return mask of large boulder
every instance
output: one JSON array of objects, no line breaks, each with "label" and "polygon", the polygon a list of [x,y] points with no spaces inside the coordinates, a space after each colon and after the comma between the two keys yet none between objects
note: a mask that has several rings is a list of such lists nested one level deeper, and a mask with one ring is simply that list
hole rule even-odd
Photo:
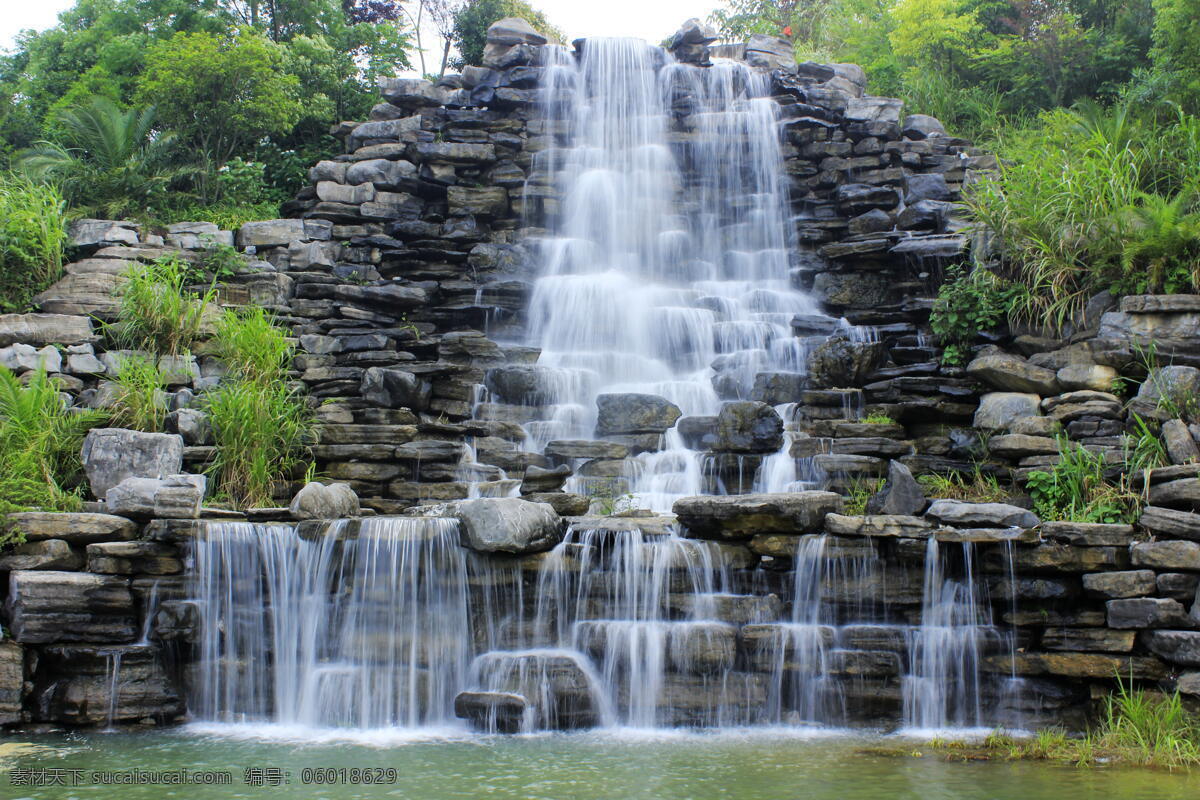
[{"label": "large boulder", "polygon": [[23,535],[28,542],[52,539],[60,539],[73,544],[85,544],[93,542],[133,540],[137,535],[137,524],[124,517],[106,514],[82,512],[76,513],[52,512],[21,512],[8,515],[5,519],[13,532]]},{"label": "large boulder", "polygon": [[1188,410],[1188,406],[1195,403],[1195,398],[1200,397],[1200,370],[1194,367],[1173,365],[1152,370],[1140,387],[1137,395],[1130,404],[1130,409],[1142,416],[1165,420],[1178,416],[1183,411]]},{"label": "large boulder", "polygon": [[746,43],[744,54],[745,61],[752,66],[770,69],[794,69],[796,65],[794,49],[790,40],[764,34],[753,34]]},{"label": "large boulder", "polygon": [[159,478],[129,477],[109,489],[106,494],[105,505],[110,513],[134,518],[189,519],[199,518],[201,505],[206,491],[206,479],[204,475],[174,474]]},{"label": "large boulder", "polygon": [[741,401],[726,404],[721,410],[717,418],[717,449],[722,451],[752,453],[774,453],[782,447],[784,423],[772,406],[761,402]]},{"label": "large boulder", "polygon": [[1041,397],[1035,394],[1016,392],[990,392],[982,395],[974,419],[974,427],[982,430],[995,431],[1008,430],[1017,420],[1041,415]]},{"label": "large boulder", "polygon": [[184,444],[182,437],[175,434],[148,433],[118,428],[100,428],[89,431],[82,448],[82,461],[93,495],[98,498],[104,498],[110,489],[129,477],[156,478],[181,473]]},{"label": "large boulder", "polygon": [[313,481],[306,484],[294,497],[289,507],[289,512],[294,519],[300,520],[321,519],[340,519],[358,516],[360,512],[359,498],[348,483],[332,483],[327,485]]},{"label": "large boulder", "polygon": [[1141,637],[1148,649],[1168,661],[1183,666],[1200,667],[1200,632],[1190,631],[1162,630],[1154,630],[1143,633]]},{"label": "large boulder", "polygon": [[118,643],[132,641],[137,630],[134,603],[127,578],[86,573],[54,571],[14,571],[9,575],[9,592],[5,605],[9,631],[16,640],[23,643],[84,642]]},{"label": "large boulder", "polygon": [[759,534],[772,533],[799,535],[822,532],[826,514],[842,511],[843,499],[837,493],[820,491],[806,491],[793,493],[755,494],[727,496],[700,496],[683,498],[675,502],[673,510],[688,537],[713,540],[732,539],[746,539]]},{"label": "large boulder", "polygon": [[519,554],[541,552],[551,549],[561,541],[563,532],[561,519],[549,504],[536,503],[517,498],[480,498],[459,502],[454,508],[453,515],[459,520],[461,544],[477,552]]},{"label": "large boulder", "polygon": [[664,398],[656,395],[633,393],[600,394],[596,399],[598,411],[596,434],[600,436],[623,434],[662,433],[671,428],[682,414],[678,407]]},{"label": "large boulder", "polygon": [[977,357],[967,365],[967,374],[985,384],[1003,391],[1036,394],[1042,396],[1056,395],[1060,393],[1061,387],[1054,371],[1035,366],[1019,356],[998,352]]}]

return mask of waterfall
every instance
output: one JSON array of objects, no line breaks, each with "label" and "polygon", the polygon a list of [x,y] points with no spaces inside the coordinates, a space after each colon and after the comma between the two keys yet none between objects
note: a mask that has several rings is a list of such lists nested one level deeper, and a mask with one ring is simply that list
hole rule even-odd
[{"label": "waterfall", "polygon": [[[634,39],[587,39],[578,60],[563,47],[547,47],[538,108],[551,145],[536,154],[531,182],[550,187],[557,202],[540,245],[540,269],[529,308],[529,343],[540,348],[542,418],[527,424],[531,446],[542,447],[554,439],[592,439],[595,435],[597,394],[640,393],[664,396],[687,416],[716,414],[725,399],[749,398],[758,373],[804,371],[803,342],[792,335],[790,324],[795,314],[820,315],[814,302],[790,285],[790,257],[795,245],[776,102],[769,97],[770,76],[739,62],[719,61],[708,69],[675,63],[666,51]],[[637,506],[667,511],[676,498],[704,491],[700,454],[685,447],[681,437],[669,430],[660,443],[628,461],[625,477]]]},{"label": "waterfall", "polygon": [[467,561],[452,520],[387,518],[361,521],[359,531],[349,532],[350,522],[332,523],[319,539],[302,538],[294,526],[241,523],[210,524],[194,546],[194,595],[202,625],[191,710],[198,719],[218,721],[271,722],[296,725],[365,728],[431,726],[450,722],[453,697],[464,681],[472,649],[467,597]]}]

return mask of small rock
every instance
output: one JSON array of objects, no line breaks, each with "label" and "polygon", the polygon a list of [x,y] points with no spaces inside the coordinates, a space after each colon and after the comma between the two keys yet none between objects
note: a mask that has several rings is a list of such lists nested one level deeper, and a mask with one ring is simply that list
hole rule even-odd
[{"label": "small rock", "polygon": [[907,466],[896,460],[890,460],[888,468],[887,480],[882,489],[871,497],[866,504],[866,512],[870,515],[904,515],[908,516],[920,514],[928,503],[925,494]]},{"label": "small rock", "polygon": [[105,505],[108,511],[114,514],[136,518],[185,519],[198,518],[206,489],[206,477],[202,475],[177,474],[159,478],[129,477],[106,492]]},{"label": "small rock", "polygon": [[949,499],[940,499],[934,501],[926,512],[926,517],[943,524],[967,527],[977,526],[984,527],[1014,527],[1031,528],[1037,526],[1040,522],[1039,518],[1031,511],[1013,505],[998,503],[972,503]]},{"label": "small rock", "polygon": [[539,552],[550,550],[561,541],[563,532],[560,518],[551,506],[516,498],[482,498],[456,503],[453,514],[459,520],[462,545],[478,552],[520,554]]}]

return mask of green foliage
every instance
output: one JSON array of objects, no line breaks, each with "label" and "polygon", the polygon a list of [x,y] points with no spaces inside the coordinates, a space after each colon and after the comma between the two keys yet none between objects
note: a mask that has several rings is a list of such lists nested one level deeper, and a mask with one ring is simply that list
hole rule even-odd
[{"label": "green foliage", "polygon": [[894,424],[895,420],[887,414],[879,413],[875,413],[867,415],[859,421],[866,424],[889,425]]},{"label": "green foliage", "polygon": [[283,329],[275,325],[274,319],[263,308],[255,306],[236,311],[225,311],[217,324],[213,344],[215,353],[235,375],[243,379],[264,383],[285,379],[295,354],[295,348]]},{"label": "green foliage", "polygon": [[930,473],[917,476],[917,480],[928,495],[934,498],[955,499],[970,502],[1008,502],[1010,495],[994,475],[983,472],[981,466],[977,464],[969,475],[955,472],[947,473]]},{"label": "green foliage", "polygon": [[168,403],[166,391],[167,379],[154,358],[141,355],[129,355],[120,359],[115,380],[111,381],[113,389],[113,422],[121,427],[148,432],[157,432],[163,430]]},{"label": "green foliage", "polygon": [[15,176],[0,176],[0,312],[24,311],[28,308],[33,296],[59,278],[62,270],[63,248],[67,239],[64,215],[65,203],[56,188]]},{"label": "green foliage", "polygon": [[[81,471],[80,452],[83,439],[89,429],[101,423],[104,417],[100,412],[69,408],[58,388],[42,370],[27,375],[26,386],[7,368],[0,367],[0,512],[38,508],[50,510],[76,510],[81,502],[77,484]],[[3,534],[0,530],[0,544],[4,543]]]},{"label": "green foliage", "polygon": [[810,44],[817,40],[830,12],[836,4],[833,0],[727,0],[724,8],[716,9],[708,19],[722,38],[744,40],[754,34],[764,34],[784,38],[805,44]]},{"label": "green foliage", "polygon": [[480,65],[483,58],[487,28],[496,21],[509,17],[519,17],[528,21],[532,27],[552,41],[563,41],[566,36],[547,20],[544,14],[523,0],[470,0],[454,13],[451,38],[459,53],[459,59],[452,64],[457,68],[467,65]]},{"label": "green foliage", "polygon": [[117,322],[106,330],[116,342],[124,347],[167,355],[177,355],[186,351],[199,338],[206,310],[213,300],[214,292],[211,288],[203,295],[186,289],[192,271],[188,264],[175,257],[163,257],[152,263],[134,266],[125,273],[126,282],[121,286]]},{"label": "green foliage", "polygon": [[1102,727],[1095,737],[1094,747],[1099,751],[1114,750],[1124,754],[1123,760],[1146,765],[1181,766],[1200,765],[1200,719],[1186,710],[1177,691],[1164,696],[1133,688],[1131,681],[1120,680],[1117,692],[1105,697],[1105,714]]},{"label": "green foliage", "polygon": [[1106,462],[1103,457],[1069,441],[1065,436],[1059,436],[1059,461],[1047,471],[1040,470],[1029,473],[1025,484],[1034,501],[1036,511],[1043,520],[1110,523],[1130,523],[1136,520],[1140,509],[1139,497],[1123,482],[1115,483],[1108,479]]},{"label": "green foliage", "polygon": [[147,227],[153,229],[161,229],[172,223],[201,221],[215,223],[221,230],[238,230],[245,222],[278,218],[280,205],[276,202],[266,202],[260,204],[241,206],[219,203],[211,205],[188,204],[180,207],[157,210],[152,214],[139,216],[140,221]]},{"label": "green foliage", "polygon": [[882,490],[886,482],[885,478],[875,478],[867,479],[857,478],[852,480],[848,488],[848,495],[844,503],[844,511],[846,515],[860,516],[865,514],[867,503],[873,495]]},{"label": "green foliage", "polygon": [[216,388],[204,393],[203,402],[212,424],[217,455],[209,470],[214,477],[218,491],[240,507],[270,505],[277,485],[305,464],[315,437],[315,418],[301,394],[287,382],[287,373],[294,355],[294,346],[262,308],[250,308],[238,312],[226,310],[216,328],[215,351],[230,372]]},{"label": "green foliage", "polygon": [[961,266],[952,266],[947,269],[947,279],[942,285],[930,317],[930,328],[938,335],[943,347],[942,362],[949,364],[959,364],[966,360],[971,345],[979,333],[994,329],[1008,316],[1019,293],[1017,288],[1002,281],[986,270],[978,269],[968,272]]},{"label": "green foliage", "polygon": [[[205,33],[180,33],[154,46],[146,56],[146,66],[138,81],[138,99],[146,104],[157,103],[162,123],[177,133],[183,144],[199,153],[212,170],[219,170],[232,158],[266,135],[287,133],[299,121],[302,109],[299,78],[283,71],[284,57],[282,47],[255,33],[242,32],[235,36],[221,36]],[[202,184],[202,195],[208,197]]]},{"label": "green foliage", "polygon": [[235,274],[246,265],[246,259],[236,248],[226,244],[214,244],[203,251],[198,263],[188,271],[187,283],[194,284],[206,282],[212,284],[222,283]]},{"label": "green foliage", "polygon": [[117,218],[163,203],[169,183],[194,172],[194,168],[173,162],[175,139],[170,133],[155,133],[155,108],[123,110],[107,97],[93,97],[82,105],[65,110],[56,117],[58,135],[17,154],[15,161],[17,168],[34,179],[57,183],[77,214]]},{"label": "green foliage", "polygon": [[1151,54],[1156,72],[1161,76],[1171,76],[1167,97],[1180,103],[1193,113],[1200,113],[1200,45],[1200,0],[1154,0],[1153,48]]},{"label": "green foliage", "polygon": [[1102,107],[1084,103],[1074,110],[1046,113],[1034,127],[1010,133],[1000,144],[1001,166],[997,174],[976,184],[969,199],[975,216],[994,233],[1002,256],[1001,273],[1022,288],[1014,308],[1021,318],[1055,327],[1066,323],[1098,292],[1189,290],[1200,289],[1195,263],[1200,231],[1195,187],[1200,176],[1200,120],[1179,113],[1167,122],[1137,119],[1127,106]]},{"label": "green foliage", "polygon": [[265,177],[265,164],[255,161],[247,161],[235,156],[217,170],[217,194],[223,202],[234,205],[253,205],[264,202],[268,199]]}]

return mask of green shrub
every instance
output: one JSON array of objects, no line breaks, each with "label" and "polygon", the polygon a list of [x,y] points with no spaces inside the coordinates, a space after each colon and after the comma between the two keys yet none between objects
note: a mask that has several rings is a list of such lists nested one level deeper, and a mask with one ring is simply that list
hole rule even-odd
[{"label": "green shrub", "polygon": [[55,384],[40,370],[30,375],[25,386],[8,368],[0,367],[0,512],[37,508],[52,510],[77,510],[81,502],[77,484],[81,472],[80,451],[83,439],[89,429],[103,422],[105,416],[99,412],[69,408]]},{"label": "green shrub", "polygon": [[1107,466],[1103,457],[1069,441],[1064,435],[1058,438],[1059,448],[1059,461],[1048,471],[1041,470],[1030,473],[1025,483],[1034,501],[1036,511],[1042,520],[1109,523],[1130,523],[1136,520],[1140,507],[1139,497],[1130,490],[1125,482],[1114,483],[1106,476]]},{"label": "green shrub", "polygon": [[895,423],[895,420],[887,414],[879,413],[874,413],[868,415],[859,421],[865,424],[886,425],[890,425]]},{"label": "green shrub", "polygon": [[198,264],[189,270],[188,282],[193,284],[206,283],[214,284],[223,282],[232,277],[246,265],[246,259],[234,247],[224,244],[214,244],[207,249],[203,253]]},{"label": "green shrub", "polygon": [[201,295],[186,289],[193,270],[188,264],[175,257],[163,257],[150,264],[136,266],[124,273],[127,279],[120,289],[118,322],[107,330],[120,345],[130,348],[167,355],[177,355],[187,350],[199,338],[205,313],[215,294],[212,289]]},{"label": "green shrub", "polygon": [[63,250],[67,237],[64,213],[65,205],[63,198],[55,187],[12,176],[0,178],[0,312],[23,311],[29,307],[32,297],[58,279],[62,273]]},{"label": "green shrub", "polygon": [[152,357],[132,355],[121,358],[115,379],[111,382],[115,388],[113,421],[123,427],[148,432],[157,432],[163,430],[167,408],[167,378]]},{"label": "green shrub", "polygon": [[221,202],[235,206],[251,206],[268,201],[265,174],[265,166],[262,162],[245,160],[240,157],[234,157],[218,170],[216,181]]},{"label": "green shrub", "polygon": [[276,486],[306,462],[315,432],[315,420],[302,395],[287,382],[287,372],[294,356],[294,346],[263,309],[257,307],[225,312],[219,321],[213,343],[216,355],[225,363],[229,373],[217,387],[203,395],[218,452],[210,468],[219,492],[241,507],[270,505]]},{"label": "green shrub", "polygon": [[942,362],[949,364],[959,364],[966,360],[971,344],[979,333],[995,328],[1008,316],[1019,293],[1018,288],[1004,282],[985,269],[977,269],[969,272],[961,266],[952,266],[947,269],[946,280],[941,287],[930,316],[930,325],[943,347]]},{"label": "green shrub", "polygon": [[969,476],[962,473],[929,473],[918,476],[917,481],[928,495],[936,499],[954,499],[979,503],[1005,502],[1009,501],[1009,494],[994,475],[984,473],[977,463]]}]

